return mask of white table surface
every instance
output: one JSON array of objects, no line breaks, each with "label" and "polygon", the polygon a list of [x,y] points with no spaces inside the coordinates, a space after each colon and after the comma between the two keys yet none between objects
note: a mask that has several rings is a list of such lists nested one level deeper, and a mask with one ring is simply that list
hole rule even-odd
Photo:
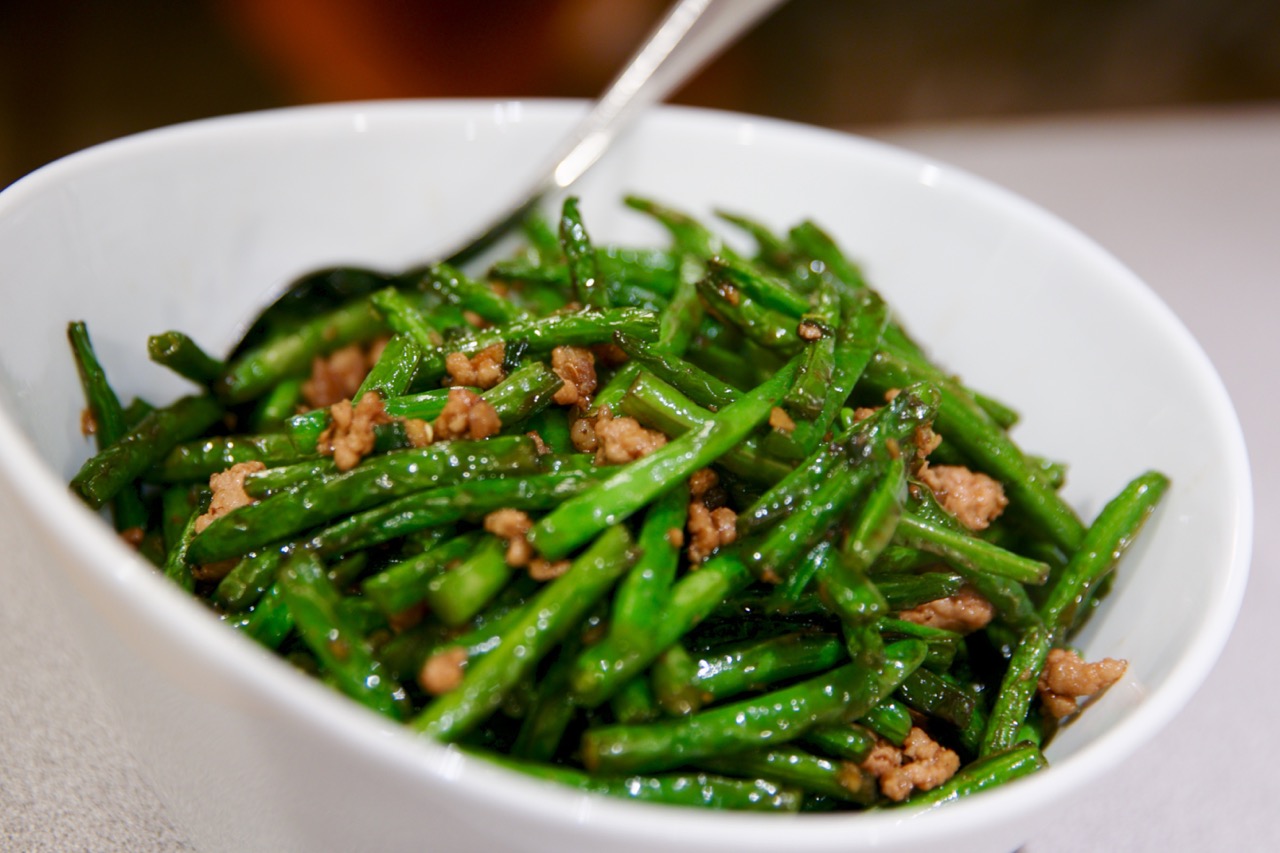
[{"label": "white table surface", "polygon": [[[1269,608],[1279,599],[1280,503],[1269,479],[1280,476],[1280,452],[1266,438],[1280,418],[1275,369],[1280,355],[1280,104],[1260,107],[1126,116],[1083,116],[1030,122],[954,125],[876,135],[1002,183],[1070,221],[1104,245],[1149,283],[1197,337],[1225,380],[1243,422],[1255,478],[1257,531],[1249,588],[1238,625],[1219,663],[1195,698],[1171,725],[1118,770],[1068,803],[1026,845],[1023,852],[1280,850],[1280,821],[1272,812],[1280,787],[1270,763],[1280,758],[1280,679],[1273,674],[1274,635],[1267,626]],[[169,851],[190,849],[147,784],[121,737],[119,722],[91,680],[88,664],[66,635],[44,585],[32,535],[9,520],[12,496],[0,489],[0,851]]]}]

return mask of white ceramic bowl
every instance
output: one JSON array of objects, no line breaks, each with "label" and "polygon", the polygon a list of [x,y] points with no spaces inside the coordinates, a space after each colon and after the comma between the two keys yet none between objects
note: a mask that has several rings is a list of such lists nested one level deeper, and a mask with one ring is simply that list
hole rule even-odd
[{"label": "white ceramic bowl", "polygon": [[1174,714],[1205,676],[1230,631],[1245,580],[1251,529],[1250,487],[1241,435],[1229,399],[1205,356],[1172,314],[1125,268],[1073,229],[1011,194],[942,165],[850,136],[750,117],[682,109],[657,110],[577,189],[596,240],[658,240],[648,223],[619,204],[624,192],[637,191],[705,215],[718,205],[783,227],[810,216],[835,233],[939,361],[1023,411],[1017,435],[1028,449],[1072,463],[1067,496],[1087,519],[1139,471],[1156,467],[1172,476],[1173,490],[1124,566],[1114,592],[1084,638],[1088,654],[1120,656],[1132,663],[1125,679],[1050,745],[1051,769],[1019,783],[936,811],[784,817],[713,814],[601,800],[519,777],[411,736],[307,678],[240,637],[143,565],[63,486],[91,448],[78,431],[81,396],[63,335],[68,320],[85,319],[122,396],[167,400],[183,388],[145,358],[145,336],[170,328],[186,330],[215,352],[233,343],[255,309],[282,283],[309,269],[339,262],[395,269],[424,259],[496,210],[542,160],[583,105],[574,103],[441,102],[338,105],[218,119],[147,133],[77,154],[36,172],[0,194],[0,255],[4,272],[0,333],[0,468],[47,539],[51,576],[127,725],[133,748],[172,817],[202,850],[596,850],[625,851],[1010,850],[1026,837],[1039,813],[1125,758]]}]

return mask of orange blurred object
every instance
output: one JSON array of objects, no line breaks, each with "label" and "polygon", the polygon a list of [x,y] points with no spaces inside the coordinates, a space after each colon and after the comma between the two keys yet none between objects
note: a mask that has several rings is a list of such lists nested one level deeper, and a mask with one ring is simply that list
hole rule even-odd
[{"label": "orange blurred object", "polygon": [[593,96],[600,91],[666,9],[667,0],[472,0],[465,2],[405,2],[401,0],[222,0],[220,6],[231,26],[299,101],[320,101],[409,97],[529,96]]}]

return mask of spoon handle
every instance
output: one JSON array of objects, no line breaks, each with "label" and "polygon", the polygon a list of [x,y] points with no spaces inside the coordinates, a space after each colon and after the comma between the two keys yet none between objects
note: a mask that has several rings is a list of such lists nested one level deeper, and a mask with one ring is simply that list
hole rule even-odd
[{"label": "spoon handle", "polygon": [[662,100],[762,16],[784,0],[678,0],[599,98],[586,116],[568,136],[566,145],[520,204],[497,218],[486,230],[448,258],[451,263],[461,263],[487,248],[516,224],[549,193],[567,188],[595,164],[632,118],[647,107]]}]

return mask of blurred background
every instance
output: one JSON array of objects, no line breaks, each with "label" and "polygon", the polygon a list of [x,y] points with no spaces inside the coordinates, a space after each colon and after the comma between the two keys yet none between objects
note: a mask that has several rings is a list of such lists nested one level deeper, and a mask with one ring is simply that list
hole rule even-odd
[{"label": "blurred background", "polygon": [[[128,133],[200,117],[296,104],[350,99],[455,96],[595,96],[667,6],[667,0],[0,0],[0,187],[58,156]],[[1280,100],[1280,3],[1275,0],[790,0],[672,100],[853,129],[1078,112],[1106,112]]]}]

